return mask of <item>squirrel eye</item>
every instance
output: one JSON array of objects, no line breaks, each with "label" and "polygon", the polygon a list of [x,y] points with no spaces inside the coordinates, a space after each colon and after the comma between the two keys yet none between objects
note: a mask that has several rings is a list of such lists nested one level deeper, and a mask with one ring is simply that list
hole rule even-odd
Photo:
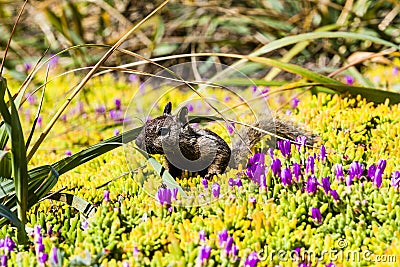
[{"label": "squirrel eye", "polygon": [[168,134],[170,130],[170,129],[166,127],[162,127],[158,130],[157,135],[159,136],[163,136]]}]

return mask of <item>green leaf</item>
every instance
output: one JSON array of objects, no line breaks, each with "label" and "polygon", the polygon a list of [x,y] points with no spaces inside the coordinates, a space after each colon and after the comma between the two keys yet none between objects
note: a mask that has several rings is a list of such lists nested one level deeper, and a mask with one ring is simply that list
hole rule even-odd
[{"label": "green leaf", "polygon": [[0,177],[5,178],[11,178],[12,172],[12,156],[10,151],[6,151],[0,150]]},{"label": "green leaf", "polygon": [[10,209],[5,206],[0,204],[0,217],[3,217],[10,221],[19,229],[23,229],[24,227],[24,225],[22,223]]}]

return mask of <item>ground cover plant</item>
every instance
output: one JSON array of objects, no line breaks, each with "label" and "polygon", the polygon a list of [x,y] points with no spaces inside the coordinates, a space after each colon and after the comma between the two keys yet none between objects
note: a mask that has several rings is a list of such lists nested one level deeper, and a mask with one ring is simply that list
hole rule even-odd
[{"label": "ground cover plant", "polygon": [[[229,43],[211,38],[210,43],[201,43],[188,54],[182,54],[188,46],[172,42],[174,36],[166,34],[174,21],[164,27],[163,12],[193,11],[189,3],[151,4],[148,17],[134,23],[110,45],[84,45],[85,36],[82,13],[98,9],[88,4],[83,6],[67,1],[65,5],[54,10],[47,5],[42,6],[58,40],[77,46],[59,50],[36,61],[18,63],[16,44],[27,45],[18,38],[18,22],[14,31],[16,42],[7,45],[1,71],[0,101],[0,157],[1,199],[0,262],[2,266],[197,266],[367,266],[372,265],[393,266],[399,263],[400,221],[399,191],[400,177],[399,41],[396,32],[398,5],[381,1],[331,2],[330,10],[284,1],[234,3],[243,19],[236,29],[231,25],[235,20],[223,20],[219,13],[202,13],[216,5],[198,6],[201,16],[189,17],[180,32],[199,21],[198,30],[202,30],[202,20],[211,20],[215,28],[207,28],[207,34],[233,38],[226,31],[245,36],[258,29],[255,22],[287,13],[308,18],[308,11],[320,18],[309,22],[317,30],[304,32],[298,19],[285,23],[283,19],[261,33],[269,42],[255,47],[253,39]],[[171,100],[173,107],[186,105],[191,113],[205,115],[197,118],[194,126],[212,129],[229,143],[232,135],[248,117],[240,108],[245,104],[255,107],[254,100],[264,103],[262,108],[304,127],[318,136],[318,142],[312,147],[305,145],[302,137],[292,140],[277,139],[272,146],[268,138],[263,139],[252,151],[246,164],[208,180],[194,176],[176,180],[160,170],[164,157],[150,158],[134,147],[133,142],[145,120],[160,115],[165,104]],[[155,44],[129,50],[120,46],[135,32],[145,41],[147,23],[155,23]],[[199,77],[188,78],[176,68],[165,69],[164,65],[191,60],[190,66],[196,65]],[[337,46],[319,53],[317,59],[330,61],[320,71],[311,53],[318,53],[320,40],[331,40]],[[118,17],[112,3],[104,2],[102,14],[105,24],[99,24],[99,36],[106,35],[107,14]],[[228,70],[208,74],[210,64],[221,68],[221,62],[229,64]],[[161,84],[159,80],[179,82],[179,88]],[[240,70],[241,77],[227,75],[229,69]],[[74,27],[65,27],[69,19],[75,19]],[[349,57],[356,49],[368,52],[360,55],[356,53]],[[167,188],[160,187],[161,180],[169,182]],[[337,24],[324,29],[331,19]],[[244,41],[249,51],[239,50]],[[146,48],[152,56],[151,60],[146,59]],[[210,51],[209,44],[221,42]],[[378,14],[374,21],[369,11]],[[155,57],[173,54],[165,59]],[[205,72],[208,79],[199,79]]]}]

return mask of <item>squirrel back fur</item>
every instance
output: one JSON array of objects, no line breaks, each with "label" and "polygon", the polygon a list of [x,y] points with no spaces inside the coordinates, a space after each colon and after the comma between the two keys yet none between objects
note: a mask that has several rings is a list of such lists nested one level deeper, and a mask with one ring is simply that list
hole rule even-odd
[{"label": "squirrel back fur", "polygon": [[[187,170],[191,172],[197,172],[201,177],[210,178],[214,175],[224,173],[228,165],[234,169],[241,164],[245,164],[252,147],[258,143],[267,132],[272,133],[276,132],[277,135],[286,139],[293,140],[300,136],[305,136],[307,144],[311,145],[314,141],[314,137],[293,124],[270,117],[263,118],[251,127],[243,127],[232,141],[232,151],[224,140],[214,132],[204,129],[196,129],[190,126],[188,119],[188,110],[185,106],[180,110],[176,116],[171,114],[172,108],[171,102],[168,102],[164,109],[163,115],[147,121],[136,140],[137,146],[150,154],[162,154],[166,156],[166,168],[172,176],[180,178],[182,174],[182,170]],[[256,129],[258,128],[266,132],[261,132]]]}]

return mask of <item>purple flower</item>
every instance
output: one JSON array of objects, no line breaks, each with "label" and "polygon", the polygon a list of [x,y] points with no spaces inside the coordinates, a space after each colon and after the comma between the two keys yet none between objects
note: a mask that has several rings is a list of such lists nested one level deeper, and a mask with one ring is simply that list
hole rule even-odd
[{"label": "purple flower", "polygon": [[172,193],[172,197],[175,201],[177,199],[178,189],[176,186],[175,189],[174,187],[171,191]]},{"label": "purple flower", "polygon": [[40,252],[38,256],[38,261],[43,264],[47,261],[48,255],[47,253]]},{"label": "purple flower", "polygon": [[114,101],[116,110],[121,110],[121,100],[119,98],[115,98]]},{"label": "purple flower", "polygon": [[208,188],[208,180],[206,179],[202,179],[202,181],[201,181],[205,190],[206,189]]},{"label": "purple flower", "polygon": [[157,193],[157,198],[161,205],[164,206],[165,203],[168,207],[171,204],[172,194],[171,190],[168,188],[160,188]]},{"label": "purple flower", "polygon": [[30,63],[24,63],[25,70],[28,71],[32,68],[32,67]]},{"label": "purple flower", "polygon": [[221,247],[223,246],[224,242],[226,242],[228,238],[228,233],[227,229],[225,229],[220,232],[218,234],[220,246]]},{"label": "purple flower", "polygon": [[66,156],[71,156],[72,154],[71,150],[66,150],[65,153]]},{"label": "purple flower", "polygon": [[212,188],[212,190],[213,196],[217,198],[218,196],[219,198],[220,192],[220,185],[217,183],[213,183]]},{"label": "purple flower", "polygon": [[235,185],[235,182],[233,178],[230,178],[228,181],[228,185],[232,187]]},{"label": "purple flower", "polygon": [[256,198],[254,196],[250,196],[252,197],[249,197],[249,202],[252,203],[256,203]]},{"label": "purple flower", "polygon": [[268,149],[268,154],[270,155],[271,159],[274,159],[274,150],[271,148]]},{"label": "purple flower", "polygon": [[101,115],[105,114],[106,110],[106,109],[105,105],[101,105],[99,106],[95,109],[95,110],[96,115],[99,116],[97,115]]},{"label": "purple flower", "polygon": [[320,210],[317,208],[313,208],[315,207],[311,208],[311,213],[312,213],[311,217],[318,222],[319,225],[322,221],[322,218]]},{"label": "purple flower", "polygon": [[336,202],[337,201],[339,200],[339,196],[336,190],[330,190],[329,192]]},{"label": "purple flower", "polygon": [[296,163],[295,163],[292,165],[293,173],[297,182],[300,180],[301,171],[301,167],[300,164]]},{"label": "purple flower", "polygon": [[354,82],[355,81],[353,77],[349,75],[346,75],[345,78],[345,80],[348,85],[352,85]]},{"label": "purple flower", "polygon": [[53,54],[50,54],[50,57],[49,66],[52,68],[56,66],[58,62],[59,58],[59,57]]},{"label": "purple flower", "polygon": [[264,165],[265,161],[265,154],[263,153],[258,153],[254,154],[251,158],[250,156],[247,166],[250,166],[258,164],[259,165]]},{"label": "purple flower", "polygon": [[114,132],[114,136],[118,136],[120,134],[120,130],[117,128],[115,128],[113,134]]},{"label": "purple flower", "polygon": [[2,247],[6,248],[5,249],[6,254],[11,251],[13,251],[16,245],[15,242],[9,237],[7,236],[3,239],[1,239],[0,243],[3,243],[1,247],[0,245],[0,249]]},{"label": "purple flower", "polygon": [[123,120],[123,115],[121,110],[116,110],[112,109],[114,110],[110,110],[110,118],[117,122],[122,122]]},{"label": "purple flower", "polygon": [[40,114],[37,120],[37,125],[40,127],[42,127],[42,122],[43,120],[41,115]]},{"label": "purple flower", "polygon": [[211,251],[211,247],[209,246],[202,246],[199,251],[198,260],[200,261],[202,265],[209,259]]},{"label": "purple flower", "polygon": [[233,122],[229,122],[231,123],[227,123],[226,126],[230,135],[232,135],[234,131],[234,127],[235,127]]},{"label": "purple flower", "polygon": [[254,85],[253,87],[252,85],[252,90],[254,93],[258,91],[256,90],[258,90],[256,85]]},{"label": "purple flower", "polygon": [[292,109],[298,108],[297,107],[300,101],[299,98],[296,97],[291,100],[291,105]]},{"label": "purple flower", "polygon": [[242,182],[240,178],[236,178],[238,179],[235,179],[235,183],[237,187],[241,187],[242,186]]},{"label": "purple flower", "polygon": [[274,175],[276,175],[280,174],[281,170],[281,160],[280,162],[279,158],[275,158],[277,159],[273,159],[271,166],[272,171]]},{"label": "purple flower", "polygon": [[195,109],[194,108],[192,104],[188,104],[187,107],[189,112],[191,112]]},{"label": "purple flower", "polygon": [[231,252],[233,244],[233,237],[229,236],[228,236],[225,247],[225,251],[226,255],[229,255]]},{"label": "purple flower", "polygon": [[371,179],[373,179],[375,175],[376,169],[376,167],[373,163],[368,169],[367,176]]},{"label": "purple flower", "polygon": [[201,242],[205,242],[206,240],[206,234],[205,230],[200,230],[199,233],[199,239]]},{"label": "purple flower", "polygon": [[283,185],[288,186],[290,186],[292,183],[292,174],[290,170],[290,168],[284,168],[281,173],[281,180],[283,184]]},{"label": "purple flower", "polygon": [[104,192],[103,197],[105,202],[109,202],[110,200],[110,191],[106,190],[104,190]]},{"label": "purple flower", "polygon": [[3,267],[7,267],[7,261],[8,259],[6,254],[2,255],[0,255],[0,266]]},{"label": "purple flower", "polygon": [[326,158],[326,149],[324,145],[322,145],[320,151],[320,158],[322,162],[324,162]]},{"label": "purple flower", "polygon": [[392,72],[393,76],[397,76],[399,73],[399,68],[396,66],[395,65],[392,69]]},{"label": "purple flower", "polygon": [[314,158],[313,156],[309,156],[306,162],[306,173],[309,173],[314,174]]},{"label": "purple flower", "polygon": [[133,74],[129,74],[128,79],[130,82],[136,82],[138,80],[137,75]]},{"label": "purple flower", "polygon": [[316,192],[317,190],[318,182],[315,176],[316,175],[311,175],[308,179],[306,185],[306,191],[310,194],[312,194]]},{"label": "purple flower", "polygon": [[341,180],[343,180],[344,176],[342,165],[339,163],[338,163],[333,166],[333,169],[336,175],[336,179],[340,181]]},{"label": "purple flower", "polygon": [[290,140],[281,140],[277,142],[278,147],[281,152],[283,156],[287,158],[290,157],[291,151],[291,145]]},{"label": "purple flower", "polygon": [[327,195],[331,189],[330,186],[330,180],[329,176],[325,178],[322,178],[322,187],[324,190]]},{"label": "purple flower", "polygon": [[266,182],[266,178],[265,174],[261,174],[263,175],[260,175],[258,183],[259,183],[260,187],[261,188],[265,188],[267,187]]},{"label": "purple flower", "polygon": [[67,116],[68,115],[64,114],[59,118],[64,122],[68,121],[67,120]]},{"label": "purple flower", "polygon": [[307,139],[306,136],[297,136],[295,140],[297,144],[296,145],[296,146],[300,152],[302,146],[303,147],[304,147],[306,143]]},{"label": "purple flower", "polygon": [[258,255],[256,251],[252,251],[246,259],[245,262],[245,267],[253,267],[257,266],[257,264],[259,261]]},{"label": "purple flower", "polygon": [[381,159],[378,161],[377,168],[378,169],[379,169],[383,172],[386,166],[387,161],[383,159]]},{"label": "purple flower", "polygon": [[40,253],[44,252],[44,248],[45,248],[43,243],[41,242],[37,244],[37,249],[38,253]]},{"label": "purple flower", "polygon": [[334,263],[330,262],[330,263],[325,266],[327,267],[336,267],[336,265]]},{"label": "purple flower", "polygon": [[133,255],[136,259],[137,258],[140,252],[137,246],[134,247]]},{"label": "purple flower", "polygon": [[123,263],[122,261],[122,267],[130,267],[129,262],[128,261],[124,261]]},{"label": "purple flower", "polygon": [[392,173],[391,177],[392,177],[391,181],[391,185],[396,188],[400,187],[399,186],[400,180],[400,171],[396,171]]},{"label": "purple flower", "polygon": [[226,102],[230,101],[231,97],[227,95],[227,96],[224,97],[224,101]]},{"label": "purple flower", "polygon": [[81,222],[81,227],[84,231],[85,230],[88,228],[89,224],[90,223],[86,220],[85,220]]},{"label": "purple flower", "polygon": [[31,94],[27,97],[27,101],[28,101],[30,105],[34,105],[36,103],[37,99],[35,95]]},{"label": "purple flower", "polygon": [[238,255],[239,249],[236,245],[233,245],[232,249],[231,253],[232,251],[232,256],[236,257]]},{"label": "purple flower", "polygon": [[381,187],[382,181],[383,170],[379,168],[377,168],[375,172],[374,178],[373,181],[375,185],[379,188]]},{"label": "purple flower", "polygon": [[359,162],[355,161],[351,163],[348,171],[351,179],[352,181],[355,178],[360,178],[362,176],[364,169],[364,165]]}]

